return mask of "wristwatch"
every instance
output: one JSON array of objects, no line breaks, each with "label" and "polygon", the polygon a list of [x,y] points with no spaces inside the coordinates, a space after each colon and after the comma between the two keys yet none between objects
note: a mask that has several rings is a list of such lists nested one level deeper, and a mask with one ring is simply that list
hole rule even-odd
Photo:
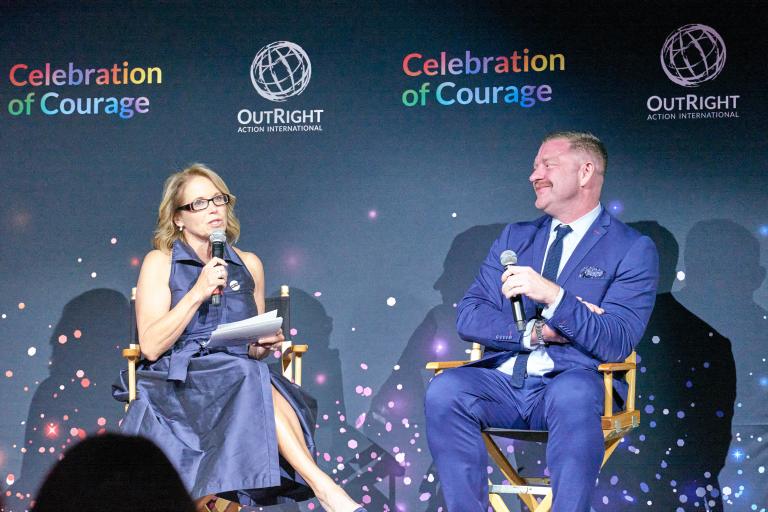
[{"label": "wristwatch", "polygon": [[541,344],[545,345],[547,344],[543,334],[543,327],[545,324],[544,320],[538,319],[534,321],[534,326],[537,338],[537,344]]}]

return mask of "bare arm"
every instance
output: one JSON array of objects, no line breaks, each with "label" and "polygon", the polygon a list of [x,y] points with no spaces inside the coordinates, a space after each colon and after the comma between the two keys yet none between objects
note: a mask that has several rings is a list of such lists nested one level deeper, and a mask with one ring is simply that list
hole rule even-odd
[{"label": "bare arm", "polygon": [[254,298],[259,315],[265,312],[265,281],[264,270],[262,262],[255,254],[237,250],[237,251],[254,280]]},{"label": "bare arm", "polygon": [[[254,280],[254,298],[258,311],[260,314],[265,312],[265,282],[263,265],[261,261],[255,254],[241,251],[238,250],[238,253],[245,264]],[[285,339],[281,329],[274,336],[264,337],[260,338],[257,343],[251,343],[249,346],[249,357],[256,359],[261,359],[273,351],[281,348],[281,344]]]},{"label": "bare arm", "polygon": [[222,279],[214,268],[216,264],[227,265],[224,261],[213,257],[210,262],[204,266],[200,276],[191,290],[171,309],[171,292],[169,286],[171,256],[155,249],[147,254],[142,265],[137,286],[136,309],[137,323],[141,352],[151,361],[155,361],[174,344],[201,305],[219,285],[226,281],[226,274]]}]

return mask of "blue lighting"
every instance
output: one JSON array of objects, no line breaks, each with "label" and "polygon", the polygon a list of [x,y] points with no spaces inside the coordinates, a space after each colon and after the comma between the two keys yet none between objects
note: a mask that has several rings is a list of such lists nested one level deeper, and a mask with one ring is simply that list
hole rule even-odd
[{"label": "blue lighting", "polygon": [[[608,203],[608,209],[611,214],[616,215],[620,215],[624,210],[624,205],[622,201],[618,200],[613,200]],[[764,226],[766,227],[766,236],[768,236],[768,226]]]}]

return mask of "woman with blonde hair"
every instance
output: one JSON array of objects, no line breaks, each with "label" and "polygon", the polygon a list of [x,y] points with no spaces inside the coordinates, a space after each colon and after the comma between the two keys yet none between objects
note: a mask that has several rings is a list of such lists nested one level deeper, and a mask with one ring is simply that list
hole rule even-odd
[{"label": "woman with blonde hair", "polygon": [[[324,508],[331,512],[363,511],[334,481],[317,467],[314,460],[312,399],[260,360],[281,346],[282,333],[252,341],[248,346],[213,349],[204,348],[217,325],[241,320],[264,312],[264,269],[258,256],[235,247],[241,229],[234,211],[236,199],[219,175],[200,163],[170,176],[166,181],[153,242],[155,249],[147,254],[142,265],[137,287],[136,312],[140,346],[144,359],[138,370],[138,398],[131,403],[121,427],[124,433],[147,436],[161,446],[179,472],[201,511],[217,496],[249,505],[267,505],[316,496]],[[213,257],[210,236],[215,231],[224,231],[227,240],[222,258]],[[221,289],[219,306],[209,299]],[[115,397],[122,395],[123,385],[117,387]]]}]

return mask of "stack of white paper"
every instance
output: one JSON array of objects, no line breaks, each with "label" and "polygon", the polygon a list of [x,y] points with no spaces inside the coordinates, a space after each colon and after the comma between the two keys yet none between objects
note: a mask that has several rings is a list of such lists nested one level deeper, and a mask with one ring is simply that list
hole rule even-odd
[{"label": "stack of white paper", "polygon": [[213,333],[205,346],[209,348],[242,345],[249,342],[255,342],[257,338],[267,336],[275,335],[281,326],[283,318],[277,316],[277,309],[269,312],[240,321],[219,325]]}]

